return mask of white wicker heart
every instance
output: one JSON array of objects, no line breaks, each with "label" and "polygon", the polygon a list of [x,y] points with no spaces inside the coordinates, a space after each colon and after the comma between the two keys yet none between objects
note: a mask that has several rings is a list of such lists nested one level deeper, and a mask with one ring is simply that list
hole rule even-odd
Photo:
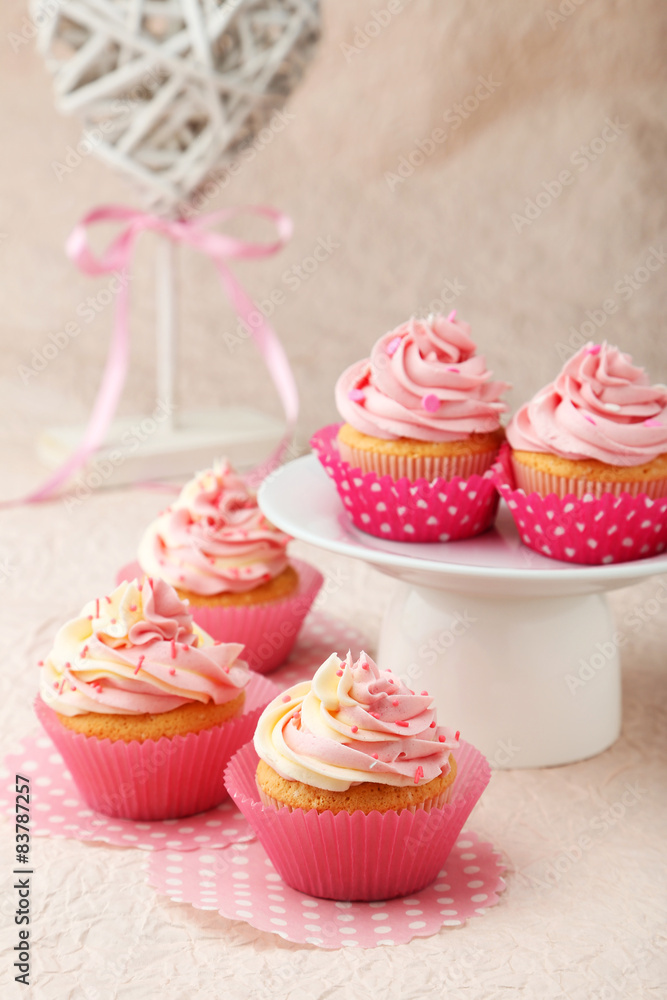
[{"label": "white wicker heart", "polygon": [[39,26],[38,44],[53,75],[58,111],[82,116],[85,136],[95,154],[130,177],[143,193],[149,208],[167,211],[192,194],[214,168],[225,164],[251,140],[296,86],[315,47],[320,31],[319,0],[32,0],[33,18]]}]

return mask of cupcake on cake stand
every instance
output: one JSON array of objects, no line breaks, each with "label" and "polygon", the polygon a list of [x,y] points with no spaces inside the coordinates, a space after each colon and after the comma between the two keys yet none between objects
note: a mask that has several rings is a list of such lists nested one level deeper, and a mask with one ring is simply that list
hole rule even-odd
[{"label": "cupcake on cake stand", "polygon": [[263,483],[258,500],[266,516],[284,532],[329,551],[362,560],[402,582],[386,612],[379,639],[377,662],[406,679],[412,689],[431,692],[438,708],[498,767],[535,767],[563,764],[595,755],[610,746],[619,735],[621,719],[620,648],[627,639],[615,624],[605,593],[667,571],[665,554],[618,564],[587,566],[561,562],[542,556],[523,545],[508,508],[502,501],[494,529],[472,538],[450,543],[405,543],[376,538],[353,527],[333,483],[314,454],[289,463]]}]

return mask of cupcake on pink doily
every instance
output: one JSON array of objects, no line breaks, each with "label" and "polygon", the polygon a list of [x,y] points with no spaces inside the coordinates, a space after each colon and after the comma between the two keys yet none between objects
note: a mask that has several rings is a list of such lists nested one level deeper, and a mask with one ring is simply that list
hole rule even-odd
[{"label": "cupcake on pink doily", "polygon": [[340,376],[336,385],[336,406],[346,423],[318,432],[312,442],[329,474],[333,477],[354,524],[371,534],[403,541],[444,541],[474,535],[486,529],[493,520],[497,501],[489,470],[505,437],[499,418],[507,408],[501,399],[507,383],[493,381],[482,356],[477,354],[468,324],[455,319],[455,311],[447,317],[436,315],[424,320],[412,319],[378,339],[369,357],[351,366]]},{"label": "cupcake on pink doily", "polygon": [[317,670],[312,680],[300,683],[273,699],[258,721],[253,746],[244,747],[232,759],[226,773],[228,791],[249,822],[283,880],[294,888],[312,895],[336,899],[385,899],[420,890],[436,877],[472,808],[490,779],[489,767],[482,755],[451,730],[438,725],[430,696],[425,692],[417,694],[362,652],[355,662],[349,652],[343,662],[333,653]]},{"label": "cupcake on pink doily", "polygon": [[651,384],[645,370],[633,365],[631,357],[606,343],[585,345],[565,365],[555,381],[544,387],[512,417],[506,432],[511,451],[502,454],[497,466],[498,484],[515,517],[524,541],[544,554],[563,559],[590,563],[626,561],[663,551],[667,537],[664,500],[667,496],[667,386]]},{"label": "cupcake on pink doily", "polygon": [[[288,657],[304,619],[322,583],[322,577],[314,567],[288,557],[287,548],[290,537],[272,525],[264,516],[254,495],[226,461],[221,459],[213,468],[200,473],[184,486],[179,496],[147,529],[139,545],[138,566],[141,573],[167,580],[188,603],[193,619],[215,638],[244,644],[244,656],[253,670],[265,673],[275,668]],[[121,571],[121,576],[137,573],[137,563]]]},{"label": "cupcake on pink doily", "polygon": [[265,702],[250,696],[251,687],[268,683],[250,674],[246,663],[238,658],[243,646],[215,642],[192,622],[188,609],[168,583],[148,579],[121,583],[112,594],[90,601],[77,617],[63,625],[55,637],[53,648],[42,664],[40,690],[36,705],[37,716],[60,752],[83,798],[95,811],[131,819],[166,819],[207,810],[225,799],[224,768],[232,753],[249,737]]}]

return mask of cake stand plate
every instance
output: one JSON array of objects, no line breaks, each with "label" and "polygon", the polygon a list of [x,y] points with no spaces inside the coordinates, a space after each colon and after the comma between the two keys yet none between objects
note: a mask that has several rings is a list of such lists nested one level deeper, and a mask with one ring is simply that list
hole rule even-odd
[{"label": "cake stand plate", "polygon": [[313,454],[286,464],[263,483],[258,503],[271,521],[293,536],[340,555],[361,559],[401,581],[386,613],[378,646],[378,661],[414,688],[431,692],[443,723],[459,728],[467,740],[477,746],[495,767],[536,767],[564,764],[593,756],[610,746],[619,735],[621,719],[620,648],[627,639],[616,627],[605,593],[667,571],[667,555],[606,566],[573,565],[543,557],[522,545],[508,509],[501,503],[495,528],[476,538],[457,542],[420,544],[387,541],[365,534],[352,526],[333,484]]}]

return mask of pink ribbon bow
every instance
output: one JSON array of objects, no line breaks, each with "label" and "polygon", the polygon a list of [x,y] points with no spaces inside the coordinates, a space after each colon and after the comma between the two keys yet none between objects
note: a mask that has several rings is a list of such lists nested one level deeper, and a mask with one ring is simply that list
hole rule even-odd
[{"label": "pink ribbon bow", "polygon": [[[66,250],[71,259],[87,274],[99,275],[129,268],[137,238],[148,229],[201,251],[213,260],[224,288],[237,314],[253,338],[267,366],[281,399],[287,422],[286,434],[272,457],[273,462],[278,461],[291,438],[298,415],[298,391],[286,354],[274,330],[262,315],[227,265],[229,259],[255,259],[270,256],[281,250],[293,232],[290,218],[273,208],[262,206],[225,209],[191,220],[173,220],[120,206],[103,206],[91,211],[75,226],[66,243]],[[117,294],[114,330],[101,383],[82,442],[75,451],[44,484],[24,498],[25,502],[35,502],[47,499],[82,466],[104,441],[119,400],[127,375],[129,352],[129,291],[125,282]],[[249,243],[213,230],[211,226],[245,212],[266,218],[275,222],[278,238],[272,243]],[[96,222],[121,221],[127,225],[101,256],[96,257],[89,246],[87,228]]]}]

